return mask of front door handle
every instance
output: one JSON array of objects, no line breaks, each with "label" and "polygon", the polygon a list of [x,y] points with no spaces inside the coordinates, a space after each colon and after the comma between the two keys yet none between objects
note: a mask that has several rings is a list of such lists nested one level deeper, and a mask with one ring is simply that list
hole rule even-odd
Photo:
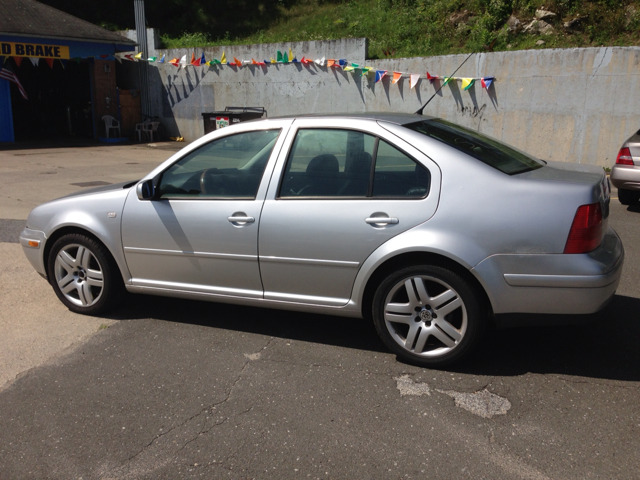
[{"label": "front door handle", "polygon": [[398,224],[399,222],[398,218],[392,217],[369,217],[364,220],[368,224],[374,225],[387,224]]},{"label": "front door handle", "polygon": [[244,224],[249,223],[253,223],[255,222],[255,218],[250,216],[229,216],[228,219],[229,222],[234,223]]}]

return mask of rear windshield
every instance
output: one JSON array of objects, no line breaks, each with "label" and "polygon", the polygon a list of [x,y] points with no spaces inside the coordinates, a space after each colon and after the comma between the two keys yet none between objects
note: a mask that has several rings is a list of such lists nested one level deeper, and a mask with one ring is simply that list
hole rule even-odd
[{"label": "rear windshield", "polygon": [[439,119],[431,119],[404,125],[405,127],[440,141],[475,158],[492,167],[497,169],[506,174],[511,175],[525,172],[539,168],[543,166],[542,162],[524,153],[497,140],[461,126]]}]

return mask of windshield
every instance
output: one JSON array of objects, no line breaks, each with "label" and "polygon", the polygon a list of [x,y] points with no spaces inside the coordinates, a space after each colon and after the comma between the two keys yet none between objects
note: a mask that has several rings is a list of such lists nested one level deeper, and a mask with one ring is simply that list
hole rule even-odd
[{"label": "windshield", "polygon": [[497,140],[461,126],[439,119],[430,119],[405,125],[405,127],[435,139],[461,151],[506,174],[511,175],[525,172],[539,168],[543,166],[542,162],[515,148],[507,145]]}]

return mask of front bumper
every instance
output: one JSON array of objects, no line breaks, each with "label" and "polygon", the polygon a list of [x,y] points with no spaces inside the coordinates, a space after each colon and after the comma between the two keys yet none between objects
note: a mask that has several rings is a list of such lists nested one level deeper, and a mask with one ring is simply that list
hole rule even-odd
[{"label": "front bumper", "polygon": [[21,233],[19,237],[19,241],[28,260],[37,272],[46,279],[46,268],[44,264],[44,255],[43,253],[46,236],[43,232],[26,228]]},{"label": "front bumper", "polygon": [[624,251],[621,240],[613,229],[609,228],[606,233],[600,246],[595,250],[587,254],[540,254],[522,255],[518,254],[494,255],[480,262],[472,271],[483,285],[490,299],[495,314],[514,313],[555,314],[588,314],[596,312],[606,306],[618,287],[624,261]]},{"label": "front bumper", "polygon": [[612,184],[617,188],[632,190],[640,190],[640,166],[624,165],[616,165],[613,166],[610,178]]}]

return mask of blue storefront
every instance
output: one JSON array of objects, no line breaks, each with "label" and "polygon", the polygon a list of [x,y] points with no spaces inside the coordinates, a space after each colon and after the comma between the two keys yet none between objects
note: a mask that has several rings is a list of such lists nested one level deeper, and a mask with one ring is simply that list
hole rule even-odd
[{"label": "blue storefront", "polygon": [[[15,27],[7,28],[7,22],[0,26],[5,32],[0,31],[0,62],[6,74],[0,80],[0,142],[13,142],[17,140],[40,138],[58,138],[70,136],[98,137],[100,128],[100,118],[107,114],[114,114],[116,96],[115,64],[117,52],[135,52],[135,43],[117,34],[89,24],[62,12],[31,2],[42,8],[44,16],[48,11],[65,19],[63,32],[58,21],[52,29],[50,23],[43,21],[38,33],[34,34],[33,24],[38,22],[38,17],[31,18],[28,35],[19,33],[22,24],[18,14]],[[17,82],[4,79],[14,74]]]}]

